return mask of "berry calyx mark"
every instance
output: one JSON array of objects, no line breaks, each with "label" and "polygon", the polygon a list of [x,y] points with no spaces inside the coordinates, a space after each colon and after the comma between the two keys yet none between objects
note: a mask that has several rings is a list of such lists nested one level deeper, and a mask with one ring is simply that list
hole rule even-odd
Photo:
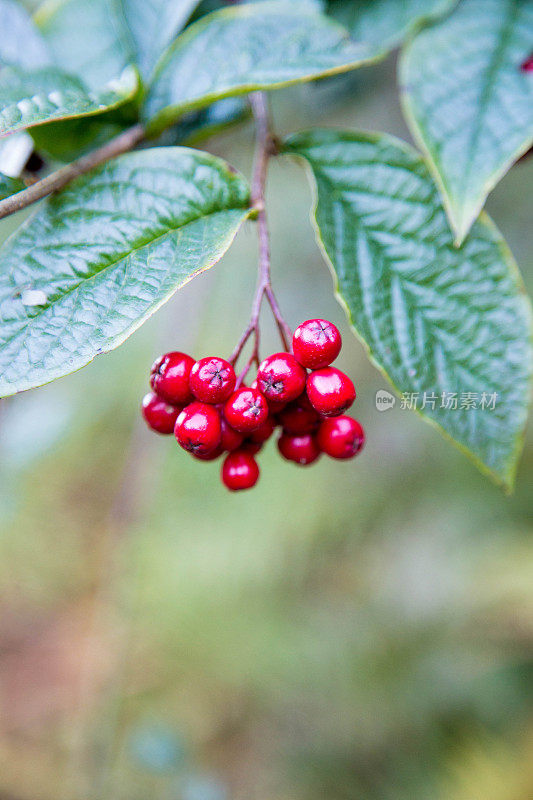
[{"label": "berry calyx mark", "polygon": [[330,365],[338,355],[342,346],[342,339],[337,327],[327,320],[319,319],[311,319],[299,325],[294,334],[292,344],[295,357],[303,366],[312,369],[322,368]]},{"label": "berry calyx mark", "polygon": [[274,354],[266,358],[259,366],[257,377],[259,388],[267,399],[286,402],[293,400],[304,390],[306,378],[306,371],[291,353],[282,352]]},{"label": "berry calyx mark", "polygon": [[236,381],[235,371],[230,363],[224,359],[216,357],[202,358],[194,364],[190,372],[189,383],[192,394],[200,401],[208,403],[220,403],[227,399],[233,391]]},{"label": "berry calyx mark", "polygon": [[268,375],[261,378],[259,382],[261,391],[266,395],[279,394],[283,393],[284,385],[284,381],[277,379],[272,375]]},{"label": "berry calyx mark", "polygon": [[332,324],[321,320],[313,320],[310,324],[310,330],[316,334],[317,340],[321,342],[330,341],[332,338],[333,333],[333,329]]},{"label": "berry calyx mark", "polygon": [[224,414],[228,423],[236,430],[242,433],[250,433],[261,425],[268,418],[268,407],[265,397],[256,389],[245,387],[241,387],[233,393],[224,406]]}]

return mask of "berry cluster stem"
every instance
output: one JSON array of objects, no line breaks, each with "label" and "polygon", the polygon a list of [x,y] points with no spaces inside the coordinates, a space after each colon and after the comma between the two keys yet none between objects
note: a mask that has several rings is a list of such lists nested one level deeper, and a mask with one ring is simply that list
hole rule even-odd
[{"label": "berry cluster stem", "polygon": [[285,350],[289,351],[292,333],[282,314],[271,284],[271,265],[269,235],[265,196],[268,163],[271,156],[277,154],[277,147],[271,129],[269,110],[265,94],[261,92],[255,92],[249,96],[256,127],[256,145],[251,192],[252,206],[257,214],[257,224],[259,251],[258,266],[258,280],[249,323],[239,341],[230,359],[231,363],[235,364],[250,337],[254,338],[253,350],[243,371],[239,377],[238,384],[242,382],[254,362],[259,364],[259,342],[260,338],[259,319],[262,302],[265,296],[272,312]]}]

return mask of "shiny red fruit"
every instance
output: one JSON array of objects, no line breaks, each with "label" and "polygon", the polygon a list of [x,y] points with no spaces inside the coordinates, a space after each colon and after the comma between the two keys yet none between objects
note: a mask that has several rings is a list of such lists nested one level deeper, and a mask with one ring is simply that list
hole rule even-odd
[{"label": "shiny red fruit", "polygon": [[312,407],[305,408],[299,405],[298,399],[287,406],[276,416],[282,426],[285,433],[292,435],[301,435],[311,433],[316,430],[320,421],[320,417]]},{"label": "shiny red fruit", "polygon": [[340,333],[334,324],[326,320],[320,319],[313,319],[303,322],[296,330],[293,337],[293,352],[297,361],[305,367],[312,369],[316,369],[328,366],[337,358],[342,346],[342,339]]},{"label": "shiny red fruit", "polygon": [[229,490],[236,491],[252,488],[257,482],[260,474],[258,465],[251,453],[242,450],[238,450],[229,454],[224,461],[222,468],[221,475],[222,481]]},{"label": "shiny red fruit", "polygon": [[[268,398],[266,398],[269,410],[271,415],[275,415],[281,411],[286,406],[286,402],[273,400]],[[255,379],[251,385],[251,387],[260,391],[257,379]]]},{"label": "shiny red fruit", "polygon": [[252,442],[250,438],[244,440],[241,449],[253,455],[258,454],[263,448],[263,443]]},{"label": "shiny red fruit", "polygon": [[236,380],[235,372],[231,364],[224,359],[217,357],[209,357],[198,360],[193,366],[190,373],[189,382],[190,389],[195,397],[202,402],[214,404],[223,402],[230,396],[234,389]]},{"label": "shiny red fruit", "polygon": [[529,73],[533,72],[533,53],[523,61],[520,68],[524,72]]},{"label": "shiny red fruit", "polygon": [[315,411],[324,416],[337,416],[349,408],[354,402],[356,395],[354,386],[349,377],[339,370],[333,367],[327,367],[313,372],[308,376],[306,389],[308,397]]},{"label": "shiny red fruit", "polygon": [[294,401],[301,407],[308,410],[314,410],[310,402],[306,391],[305,391]]},{"label": "shiny red fruit", "polygon": [[209,453],[205,454],[195,453],[192,452],[193,457],[199,460],[209,462],[217,459],[225,452],[224,448],[219,444],[215,449]]},{"label": "shiny red fruit", "polygon": [[222,434],[221,435],[221,445],[222,449],[229,452],[238,449],[242,444],[244,439],[243,435],[231,427],[222,414],[221,419]]},{"label": "shiny red fruit", "polygon": [[276,423],[272,416],[268,416],[266,420],[261,425],[261,426],[251,433],[248,438],[253,443],[261,444],[269,439],[275,430]]},{"label": "shiny red fruit", "polygon": [[269,356],[260,364],[257,374],[257,380],[258,388],[268,400],[286,403],[297,398],[305,388],[306,376],[306,371],[290,353],[282,352]]},{"label": "shiny red fruit", "polygon": [[195,455],[207,455],[214,451],[220,443],[221,437],[221,425],[219,412],[210,405],[195,401],[184,408],[177,419],[174,431],[177,440],[181,447]]},{"label": "shiny red fruit", "polygon": [[321,424],[317,436],[317,440],[321,450],[331,457],[337,459],[348,459],[354,457],[363,448],[365,440],[364,430],[358,421],[348,416],[343,415],[337,417],[324,420]]},{"label": "shiny red fruit", "polygon": [[191,370],[195,362],[190,356],[180,352],[168,352],[155,361],[151,369],[150,384],[154,392],[160,397],[170,403],[183,406],[191,402],[193,398],[189,385],[189,378]]},{"label": "shiny red fruit", "polygon": [[142,400],[141,412],[143,417],[150,428],[155,431],[161,434],[172,434],[176,420],[181,408],[173,406],[167,403],[159,397],[154,392],[148,392]]},{"label": "shiny red fruit", "polygon": [[224,409],[224,414],[228,423],[237,431],[248,434],[257,429],[264,423],[268,416],[269,411],[266,399],[258,390],[246,387],[241,387],[234,392],[226,402]]},{"label": "shiny red fruit", "polygon": [[313,463],[319,456],[321,451],[314,436],[310,434],[306,434],[301,436],[293,436],[283,433],[278,440],[278,447],[279,451],[284,458],[303,466]]}]

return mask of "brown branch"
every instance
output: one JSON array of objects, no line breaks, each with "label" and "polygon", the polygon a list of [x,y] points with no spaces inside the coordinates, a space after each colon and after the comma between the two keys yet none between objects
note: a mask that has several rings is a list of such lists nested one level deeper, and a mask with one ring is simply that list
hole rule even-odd
[{"label": "brown branch", "polygon": [[259,363],[259,317],[263,297],[266,297],[275,319],[284,348],[289,351],[292,333],[282,315],[271,285],[269,234],[265,198],[266,181],[269,158],[278,151],[271,131],[268,107],[265,94],[261,92],[256,92],[250,95],[250,101],[256,125],[256,147],[251,192],[252,206],[257,212],[258,239],[259,243],[258,280],[250,321],[230,358],[233,364],[237,361],[248,339],[254,335],[254,349],[245,369],[239,379],[239,384],[244,379],[253,362]]},{"label": "brown branch", "polygon": [[133,149],[145,136],[145,128],[138,123],[112,139],[104,145],[75,161],[61,168],[23,190],[5,199],[0,202],[0,219],[6,217],[31,205],[49,195],[63,188],[74,179],[88,172],[97,166],[123,153]]}]

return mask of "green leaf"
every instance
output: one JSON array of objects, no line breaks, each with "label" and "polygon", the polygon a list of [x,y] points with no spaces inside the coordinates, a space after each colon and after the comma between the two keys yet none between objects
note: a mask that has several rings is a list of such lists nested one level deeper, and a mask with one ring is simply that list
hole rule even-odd
[{"label": "green leaf", "polygon": [[37,22],[52,51],[57,65],[80,77],[92,88],[97,88],[121,72],[128,64],[137,64],[144,79],[148,79],[160,55],[184,26],[198,4],[198,0],[85,0],[49,0],[36,14]]},{"label": "green leaf", "polygon": [[[406,144],[386,135],[335,131],[312,131],[289,138],[285,150],[302,156],[310,164],[317,188],[316,222],[318,239],[334,272],[338,293],[358,336],[366,343],[371,359],[401,393],[436,394],[436,408],[428,406],[420,412],[465,450],[481,469],[509,488],[512,484],[529,402],[532,350],[530,309],[515,263],[501,235],[486,215],[477,221],[461,247],[455,247],[440,198],[423,159]],[[458,392],[458,410],[440,408],[443,392]],[[477,393],[478,409],[461,408],[462,393]],[[497,394],[495,410],[479,408],[482,393]]]},{"label": "green leaf", "polygon": [[375,52],[383,55],[400,44],[408,35],[425,22],[435,19],[445,14],[456,4],[458,0],[386,0],[341,0],[330,4],[330,13],[349,30],[354,40],[369,44]]},{"label": "green leaf", "polygon": [[64,120],[34,127],[30,131],[36,150],[46,159],[51,159],[66,163],[76,159],[96,148],[103,145],[123,131],[127,127],[109,118],[111,113],[104,113],[97,115]]},{"label": "green leaf", "polygon": [[23,181],[17,178],[10,177],[0,172],[0,200],[4,199],[24,189],[25,185]]},{"label": "green leaf", "polygon": [[137,88],[137,79],[135,71],[131,68],[125,70],[118,80],[109,82],[101,91],[91,91],[78,79],[52,67],[29,72],[13,67],[4,67],[0,72],[0,136],[48,122],[101,113],[124,103],[133,96]]},{"label": "green leaf", "polygon": [[143,76],[148,78],[161,54],[187,22],[197,5],[199,0],[149,0],[121,0],[126,21],[134,41],[136,54],[136,61]]},{"label": "green leaf", "polygon": [[31,69],[46,65],[51,61],[46,46],[42,38],[26,10],[15,0],[0,0],[0,65],[16,65]]},{"label": "green leaf", "polygon": [[177,143],[185,143],[190,144],[200,142],[224,130],[228,127],[247,118],[250,113],[249,105],[246,100],[240,97],[231,97],[219,101],[197,112],[192,112],[180,119],[176,126],[168,131]]},{"label": "green leaf", "polygon": [[86,365],[98,354],[115,349],[184,284],[222,258],[250,209],[247,182],[221,159],[189,148],[157,148],[125,154],[75,182],[51,200],[11,236],[0,250],[0,397],[46,383]]},{"label": "green leaf", "polygon": [[533,140],[533,76],[522,71],[519,66],[533,52],[533,0],[463,0],[454,13],[444,22],[419,34],[406,49],[400,65],[400,77],[405,115],[413,134],[428,156],[429,164],[441,190],[447,211],[460,244],[479,213],[488,194],[517,158],[530,147]]},{"label": "green leaf", "polygon": [[209,15],[190,26],[177,38],[156,67],[154,82],[149,92],[145,111],[152,133],[157,133],[188,110],[204,106],[224,97],[242,94],[259,89],[273,89],[353,69],[369,59],[367,47],[353,43],[344,28],[315,12],[306,4],[290,4],[275,2],[263,2],[228,8]]},{"label": "green leaf", "polygon": [[135,63],[135,47],[119,3],[114,0],[48,0],[35,15],[35,19],[50,49],[57,66],[81,79],[86,86],[93,90],[100,90],[102,86],[123,72],[125,67]]}]

